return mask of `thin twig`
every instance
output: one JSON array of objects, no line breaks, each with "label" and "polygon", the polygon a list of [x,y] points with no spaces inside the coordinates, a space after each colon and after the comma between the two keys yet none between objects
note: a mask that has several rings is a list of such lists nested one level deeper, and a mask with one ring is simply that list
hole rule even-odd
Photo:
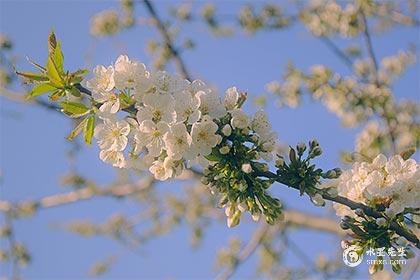
[{"label": "thin twig", "polygon": [[351,71],[353,71],[353,61],[331,40],[327,37],[325,36],[321,36],[323,37],[319,37],[319,39],[339,57],[349,69]]},{"label": "thin twig", "polygon": [[149,13],[153,19],[156,26],[158,30],[161,35],[166,46],[169,50],[175,63],[178,70],[183,77],[188,80],[191,80],[191,77],[183,61],[180,56],[179,52],[174,45],[174,43],[167,29],[157,13],[155,8],[152,3],[148,0],[143,0],[144,5]]},{"label": "thin twig", "polygon": [[[363,30],[364,38],[368,54],[373,65],[373,77],[376,85],[379,89],[381,84],[379,80],[378,70],[379,72],[378,63],[374,51],[367,20],[363,10],[360,10],[360,12],[363,24]],[[388,110],[387,104],[384,104],[383,112],[381,115],[385,120],[391,140],[391,146],[393,155],[397,152],[396,143],[397,138],[394,131],[392,123],[392,119]]]}]

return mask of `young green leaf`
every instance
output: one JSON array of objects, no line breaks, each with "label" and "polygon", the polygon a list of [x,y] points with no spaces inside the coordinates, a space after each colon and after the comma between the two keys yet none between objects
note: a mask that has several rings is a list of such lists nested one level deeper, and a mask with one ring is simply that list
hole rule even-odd
[{"label": "young green leaf", "polygon": [[20,72],[16,71],[16,74],[23,77],[28,79],[32,82],[34,81],[38,81],[45,82],[49,80],[47,76],[43,74],[31,72]]},{"label": "young green leaf", "polygon": [[47,73],[50,80],[53,84],[58,86],[59,87],[63,86],[63,84],[61,76],[58,70],[56,65],[53,60],[51,56],[49,56],[46,69],[47,69]]},{"label": "young green leaf", "polygon": [[89,72],[89,70],[85,69],[80,69],[72,73],[73,75],[78,76],[83,76],[88,74]]},{"label": "young green leaf", "polygon": [[75,87],[71,87],[69,90],[70,94],[71,94],[76,97],[80,97],[81,95],[80,91]]},{"label": "young green leaf", "polygon": [[52,54],[53,54],[56,48],[57,44],[56,38],[54,32],[50,32],[48,39],[49,53]]},{"label": "young green leaf", "polygon": [[74,140],[74,139],[84,128],[88,120],[88,118],[85,118],[77,125],[67,137],[68,140],[70,141]]},{"label": "young green leaf", "polygon": [[63,64],[64,57],[62,52],[60,42],[58,42],[57,41],[56,46],[54,53],[54,57],[53,59],[59,73],[62,74],[64,73]]},{"label": "young green leaf", "polygon": [[87,121],[84,127],[84,137],[85,143],[89,144],[89,146],[92,142],[92,140],[94,133],[94,129],[95,119],[94,115],[92,115],[87,118]]},{"label": "young green leaf", "polygon": [[60,105],[62,108],[64,113],[70,116],[71,117],[78,117],[82,116],[86,114],[91,110],[83,104],[81,103],[66,101],[63,102],[61,102]]},{"label": "young green leaf", "polygon": [[51,92],[58,89],[49,83],[40,83],[42,84],[37,84],[27,96],[26,98],[32,98],[39,95],[46,93]]}]

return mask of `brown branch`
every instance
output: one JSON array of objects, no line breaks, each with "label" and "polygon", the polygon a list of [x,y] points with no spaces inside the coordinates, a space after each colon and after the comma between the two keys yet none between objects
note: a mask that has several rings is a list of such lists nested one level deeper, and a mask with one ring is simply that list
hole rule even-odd
[{"label": "brown branch", "polygon": [[151,187],[155,181],[152,176],[148,176],[141,179],[135,184],[125,184],[103,188],[85,188],[61,194],[57,194],[45,197],[38,200],[27,200],[20,202],[14,203],[4,200],[0,200],[0,211],[7,212],[11,212],[18,215],[19,213],[19,209],[25,208],[26,205],[32,205],[37,208],[50,208],[73,203],[77,201],[88,200],[95,196],[101,196],[105,197],[107,196],[122,197],[143,191]]},{"label": "brown branch", "polygon": [[[377,211],[361,203],[357,203],[345,197],[339,196],[334,197],[325,193],[321,195],[324,199],[338,203],[347,206],[351,209],[354,210],[358,209],[362,209],[365,214],[371,217],[376,218],[383,218],[383,215]],[[393,230],[399,235],[405,237],[409,241],[413,243],[416,247],[420,249],[420,242],[417,236],[399,225],[396,221],[392,221],[390,227]],[[300,191],[300,188],[296,186],[291,186],[277,175],[269,171],[265,172],[259,171],[255,173],[256,176],[270,178],[275,180],[275,181]]]},{"label": "brown branch", "polygon": [[18,103],[29,104],[38,105],[46,109],[51,110],[58,112],[61,112],[61,108],[60,108],[56,105],[52,103],[50,103],[41,99],[29,99],[25,98],[24,94],[12,91],[6,88],[0,88],[0,96],[2,96],[10,100]]},{"label": "brown branch", "polygon": [[329,48],[330,48],[333,53],[337,55],[350,70],[351,71],[353,71],[353,61],[329,38],[325,36],[322,36],[318,38]]},{"label": "brown branch", "polygon": [[[378,72],[378,64],[373,48],[373,46],[366,17],[362,9],[360,12],[363,24],[363,29],[364,39],[368,53],[368,54],[373,65],[373,75],[375,83],[378,88],[381,86],[379,79]],[[384,109],[381,115],[385,120],[391,140],[392,153],[397,153],[396,144],[396,140],[397,138],[394,131],[392,124],[392,118],[389,113],[388,106],[384,103]]]},{"label": "brown branch", "polygon": [[345,236],[346,232],[339,226],[337,222],[332,219],[298,211],[290,210],[285,210],[284,212],[285,218],[283,222],[287,225],[290,226],[302,227],[307,228],[313,230],[317,230],[321,231],[328,232],[341,236]]},{"label": "brown branch", "polygon": [[180,56],[179,51],[175,48],[174,43],[166,27],[163,22],[158,15],[154,6],[149,0],[143,0],[144,5],[146,9],[150,15],[153,19],[154,23],[162,37],[163,41],[170,52],[172,56],[176,66],[181,75],[187,80],[191,80],[191,77],[183,61]]}]

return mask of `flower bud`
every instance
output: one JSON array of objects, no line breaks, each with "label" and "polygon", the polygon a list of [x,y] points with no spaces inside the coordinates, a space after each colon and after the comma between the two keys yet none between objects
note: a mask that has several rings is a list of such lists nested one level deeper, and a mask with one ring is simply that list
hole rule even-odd
[{"label": "flower bud", "polygon": [[239,203],[237,207],[238,207],[238,209],[242,212],[244,212],[248,210],[248,207],[246,203],[242,202],[240,203]]},{"label": "flower bud", "polygon": [[219,152],[223,155],[228,154],[230,150],[230,147],[227,145],[224,146],[219,149]]},{"label": "flower bud", "polygon": [[390,265],[392,266],[392,270],[397,274],[400,274],[401,272],[401,265],[397,263],[394,262]]},{"label": "flower bud", "polygon": [[209,182],[207,177],[203,176],[202,178],[201,176],[201,182],[203,185],[207,185]]},{"label": "flower bud", "polygon": [[334,168],[333,170],[336,172],[337,176],[336,178],[340,177],[342,173],[342,170],[339,168]]},{"label": "flower bud", "polygon": [[290,147],[289,154],[289,158],[291,162],[295,162],[296,160],[296,153],[294,149]]},{"label": "flower bud", "polygon": [[311,197],[311,200],[315,206],[323,206],[325,205],[325,201],[322,196],[321,194],[317,193],[315,195]]},{"label": "flower bud", "polygon": [[342,221],[341,223],[340,221],[340,227],[344,230],[348,230],[350,227],[347,223]]},{"label": "flower bud", "polygon": [[251,216],[254,221],[257,222],[259,221],[261,215],[260,212],[256,212],[251,214],[253,215]]},{"label": "flower bud", "polygon": [[386,226],[387,222],[388,221],[384,218],[377,218],[376,220],[376,224],[380,226]]},{"label": "flower bud", "polygon": [[284,166],[284,161],[283,157],[278,157],[278,158],[275,163],[275,165],[278,169],[279,168]]},{"label": "flower bud", "polygon": [[315,147],[312,154],[313,154],[314,157],[318,156],[322,154],[322,151],[320,147]]},{"label": "flower bud", "polygon": [[240,181],[238,184],[238,189],[240,192],[244,192],[247,188],[248,186],[246,182],[247,181]]},{"label": "flower bud", "polygon": [[232,130],[230,125],[228,124],[226,124],[222,129],[223,136],[224,135],[227,137],[231,135]]},{"label": "flower bud", "polygon": [[347,240],[342,240],[340,244],[342,249],[346,249],[351,245],[349,241]]},{"label": "flower bud", "polygon": [[329,188],[327,191],[328,195],[330,195],[332,197],[337,197],[338,195],[338,193],[337,188],[333,187]]},{"label": "flower bud", "polygon": [[252,172],[252,168],[250,164],[248,163],[244,164],[242,164],[242,168],[241,166],[242,171],[248,174]]},{"label": "flower bud", "polygon": [[351,218],[351,217],[346,215],[346,216],[343,217],[342,221],[346,223],[350,223],[353,222],[353,218]]},{"label": "flower bud", "polygon": [[239,211],[236,212],[231,216],[227,219],[227,224],[229,228],[234,227],[239,224],[241,215],[241,212]]},{"label": "flower bud", "polygon": [[230,217],[234,215],[235,211],[236,210],[234,205],[232,204],[228,205],[225,209],[225,213],[227,217]]},{"label": "flower bud", "polygon": [[337,172],[336,174],[335,170],[328,170],[324,175],[323,177],[328,179],[332,179],[337,178]]},{"label": "flower bud", "polygon": [[406,259],[410,259],[415,257],[415,254],[413,250],[409,247],[405,247],[404,249],[405,257]]},{"label": "flower bud", "polygon": [[316,147],[319,146],[319,142],[318,144],[317,140],[313,139],[315,140],[310,141],[309,144],[310,150],[312,150]]},{"label": "flower bud", "polygon": [[303,153],[304,153],[306,149],[306,145],[303,143],[299,143],[297,146],[297,150],[299,155],[303,155]]},{"label": "flower bud", "polygon": [[254,134],[254,135],[251,136],[251,141],[255,143],[257,143],[259,138],[258,137],[258,136]]},{"label": "flower bud", "polygon": [[400,236],[399,236],[395,242],[397,242],[395,243],[401,246],[405,246],[407,245],[407,241],[404,237]]},{"label": "flower bud", "polygon": [[355,213],[356,215],[361,217],[364,216],[364,212],[361,208],[357,208],[355,211]]}]

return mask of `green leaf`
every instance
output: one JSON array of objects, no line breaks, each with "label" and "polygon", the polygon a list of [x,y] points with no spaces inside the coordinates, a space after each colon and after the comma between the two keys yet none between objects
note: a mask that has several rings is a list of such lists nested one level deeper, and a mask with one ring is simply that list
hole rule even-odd
[{"label": "green leaf", "polygon": [[54,59],[53,59],[59,73],[63,74],[64,73],[63,64],[64,57],[62,52],[60,42],[58,42],[57,41],[56,46],[54,53]]},{"label": "green leaf", "polygon": [[92,142],[93,135],[94,133],[94,129],[95,119],[94,115],[92,115],[86,119],[88,120],[87,121],[85,126],[84,127],[84,137],[85,143],[89,144],[89,146]]},{"label": "green leaf", "polygon": [[43,74],[31,72],[20,72],[16,71],[16,74],[23,77],[28,79],[32,81],[47,81],[49,80],[47,76]]},{"label": "green leaf", "polygon": [[85,69],[80,69],[76,71],[71,74],[78,76],[83,76],[88,74],[89,72],[89,70]]},{"label": "green leaf", "polygon": [[49,51],[50,54],[53,54],[56,48],[57,44],[56,36],[55,36],[54,32],[50,32],[48,39],[48,43]]},{"label": "green leaf", "polygon": [[47,73],[50,80],[52,84],[59,86],[57,87],[63,86],[63,84],[61,76],[58,70],[56,65],[53,60],[51,56],[49,56],[46,68],[47,69]]},{"label": "green leaf", "polygon": [[37,84],[27,96],[26,98],[32,98],[39,95],[56,90],[56,87],[55,87],[49,83],[40,83],[42,84]]},{"label": "green leaf", "polygon": [[70,94],[71,94],[76,97],[80,97],[81,95],[80,91],[75,87],[71,87],[69,90]]},{"label": "green leaf", "polygon": [[61,101],[60,105],[62,108],[64,113],[70,116],[71,117],[79,117],[87,114],[90,110],[90,109],[83,104],[81,103],[66,101],[62,102]]},{"label": "green leaf", "polygon": [[77,125],[67,137],[68,140],[70,141],[74,140],[74,139],[84,128],[88,120],[88,118],[85,118]]}]

